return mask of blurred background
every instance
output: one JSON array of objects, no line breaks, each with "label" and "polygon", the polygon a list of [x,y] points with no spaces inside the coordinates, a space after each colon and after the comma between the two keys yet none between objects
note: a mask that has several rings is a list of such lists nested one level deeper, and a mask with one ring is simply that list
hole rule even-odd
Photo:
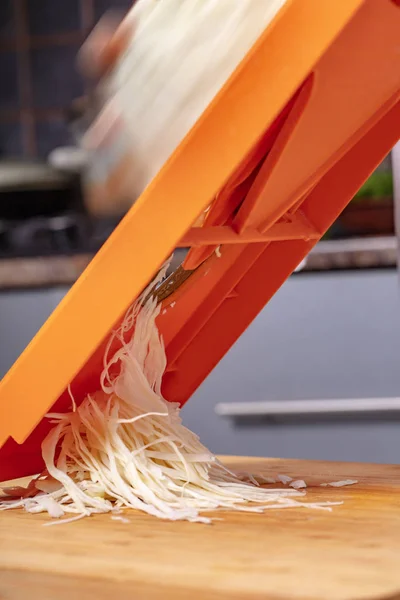
[{"label": "blurred background", "polygon": [[[185,421],[214,452],[253,455],[381,462],[399,462],[400,380],[400,308],[394,179],[400,176],[398,150],[386,159],[300,268],[278,293],[184,409]],[[121,218],[119,213],[100,218],[85,211],[81,182],[85,159],[78,147],[86,87],[76,68],[76,54],[93,26],[108,9],[127,10],[132,0],[0,0],[0,355],[0,373],[2,377],[97,251]],[[342,406],[337,413],[331,406]]]}]

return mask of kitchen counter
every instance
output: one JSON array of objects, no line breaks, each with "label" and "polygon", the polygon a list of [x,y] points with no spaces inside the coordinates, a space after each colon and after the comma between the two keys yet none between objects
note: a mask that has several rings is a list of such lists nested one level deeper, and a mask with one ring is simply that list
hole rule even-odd
[{"label": "kitchen counter", "polygon": [[397,267],[397,239],[393,236],[385,237],[373,237],[357,238],[329,241],[322,241],[317,244],[308,257],[305,271],[323,271],[353,269]]},{"label": "kitchen counter", "polygon": [[[284,474],[303,479],[309,484],[306,501],[332,500],[345,502],[329,511],[298,509],[272,510],[263,514],[217,513],[218,520],[211,525],[165,522],[137,512],[127,512],[128,523],[112,521],[109,515],[96,516],[59,527],[42,527],[50,519],[44,515],[31,515],[19,510],[0,514],[0,598],[19,600],[27,598],[45,600],[69,600],[72,596],[89,600],[108,600],[119,596],[139,600],[193,600],[206,598],[210,600],[347,600],[400,600],[400,574],[398,566],[400,551],[400,467],[268,459],[229,458],[223,461],[231,468],[269,475]],[[319,483],[350,479],[359,480],[356,485],[339,488],[320,487]]]},{"label": "kitchen counter", "polygon": [[87,266],[92,258],[92,255],[86,254],[78,254],[73,256],[56,256],[32,258],[20,258],[4,259],[0,260],[0,290],[27,288],[36,288],[62,286],[68,286],[73,284],[78,278]]},{"label": "kitchen counter", "polygon": [[[325,271],[349,269],[395,267],[397,263],[397,240],[393,237],[383,237],[319,242],[309,256],[304,271]],[[8,289],[48,287],[72,285],[90,262],[92,255],[86,254],[77,254],[73,256],[54,256],[39,258],[20,258],[0,260],[0,290]]]}]

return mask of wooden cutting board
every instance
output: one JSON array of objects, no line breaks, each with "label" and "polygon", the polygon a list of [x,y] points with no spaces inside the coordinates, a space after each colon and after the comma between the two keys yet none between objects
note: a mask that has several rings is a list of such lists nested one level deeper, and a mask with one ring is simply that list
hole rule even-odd
[{"label": "wooden cutting board", "polygon": [[[29,515],[20,511],[0,513],[0,600],[71,600],[110,600],[118,597],[139,600],[169,599],[180,600],[264,599],[269,600],[356,600],[371,599],[400,600],[400,467],[301,461],[232,458],[226,461],[231,467],[273,475],[284,474],[303,478],[309,483],[308,500],[343,500],[345,505],[334,508],[332,513],[305,509],[269,511],[263,515],[227,514],[212,525],[164,522],[138,513],[128,513],[129,523],[115,522],[107,514],[58,527],[41,527],[49,519],[42,515]],[[343,488],[319,487],[320,482],[357,478],[360,484]]]}]

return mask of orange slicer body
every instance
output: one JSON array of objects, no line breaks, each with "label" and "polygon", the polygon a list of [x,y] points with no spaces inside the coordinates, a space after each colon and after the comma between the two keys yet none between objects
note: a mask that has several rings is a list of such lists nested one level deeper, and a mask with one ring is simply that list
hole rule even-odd
[{"label": "orange slicer body", "polygon": [[[289,0],[223,89],[156,178],[151,183],[0,384],[0,481],[41,471],[42,467],[40,444],[50,425],[43,417],[49,409],[70,410],[71,402],[66,390],[69,383],[77,400],[98,387],[104,344],[108,334],[175,247],[191,247],[184,264],[188,277],[165,301],[158,322],[167,347],[168,365],[163,384],[164,397],[184,404],[190,396],[343,210],[354,194],[400,138],[400,9],[398,0]],[[195,220],[210,205],[201,225]]]}]

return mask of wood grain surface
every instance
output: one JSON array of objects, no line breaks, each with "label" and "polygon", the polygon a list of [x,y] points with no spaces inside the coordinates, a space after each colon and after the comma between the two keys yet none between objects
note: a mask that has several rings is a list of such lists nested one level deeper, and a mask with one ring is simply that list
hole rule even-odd
[{"label": "wood grain surface", "polygon": [[[232,467],[270,475],[283,474],[305,479],[309,485],[307,500],[343,500],[345,505],[335,507],[331,513],[303,509],[268,511],[263,515],[217,513],[224,518],[211,525],[166,522],[135,512],[126,513],[129,523],[114,522],[108,514],[57,527],[42,527],[49,517],[16,511],[0,513],[0,600],[79,600],[109,600],[120,597],[141,600],[167,599],[182,600],[264,599],[271,600],[360,600],[369,599],[400,600],[400,467],[357,464],[258,459],[231,458],[224,461]],[[320,482],[357,478],[358,485],[342,488],[319,487]]]}]

